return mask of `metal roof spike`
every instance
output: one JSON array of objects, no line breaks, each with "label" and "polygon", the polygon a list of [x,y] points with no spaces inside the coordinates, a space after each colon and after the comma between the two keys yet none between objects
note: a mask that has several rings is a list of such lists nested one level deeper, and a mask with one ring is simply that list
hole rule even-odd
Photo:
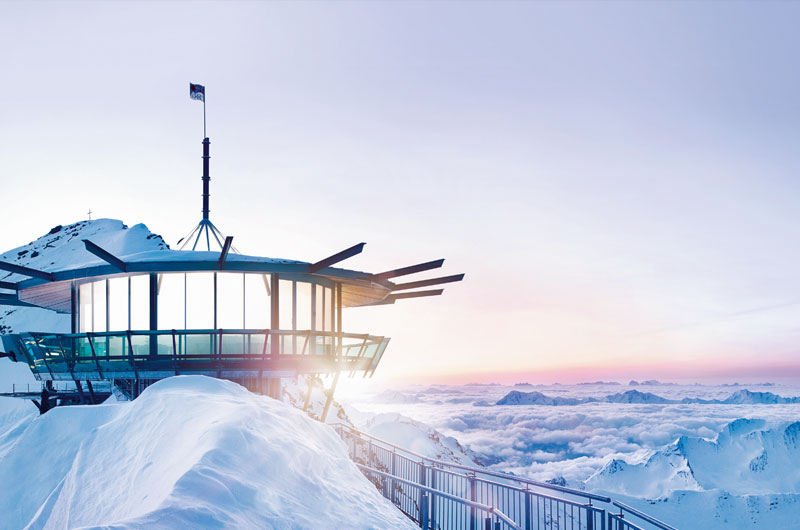
[{"label": "metal roof spike", "polygon": [[457,282],[463,280],[465,274],[455,275],[424,280],[399,284],[397,284],[392,287],[392,291],[396,291],[443,284]]},{"label": "metal roof spike", "polygon": [[87,239],[82,240],[85,245],[87,251],[93,254],[123,272],[127,272],[127,264],[123,261],[109,252]]},{"label": "metal roof spike", "polygon": [[220,256],[219,261],[219,269],[222,270],[224,266],[225,261],[232,246],[233,236],[227,236],[225,240]]},{"label": "metal roof spike", "polygon": [[444,259],[437,260],[410,266],[381,273],[372,275],[372,278],[377,281],[381,281],[400,276],[408,275],[433,269],[441,267],[444,263]]},{"label": "metal roof spike", "polygon": [[309,273],[315,273],[334,264],[338,263],[362,252],[366,243],[362,242],[338,253],[310,265],[309,268]]}]

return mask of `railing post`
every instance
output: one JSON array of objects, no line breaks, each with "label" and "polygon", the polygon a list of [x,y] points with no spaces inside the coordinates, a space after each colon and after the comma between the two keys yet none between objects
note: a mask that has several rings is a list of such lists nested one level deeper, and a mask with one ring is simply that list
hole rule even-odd
[{"label": "railing post", "polygon": [[[524,528],[527,530],[532,530],[532,496],[526,484],[526,490],[524,495],[525,501],[525,507],[524,511],[525,517],[525,524]],[[590,528],[586,530],[591,530]]]},{"label": "railing post", "polygon": [[420,500],[420,527],[424,530],[428,530],[429,526],[428,517],[428,496],[426,493],[422,493]]},{"label": "railing post", "polygon": [[[431,528],[436,528],[436,496],[433,492],[430,495],[430,524]],[[435,490],[437,488],[437,484],[435,470],[436,469],[434,464],[430,465],[431,474],[430,483],[430,487]]]},{"label": "railing post", "polygon": [[[476,503],[477,491],[477,484],[474,475],[468,477],[470,489],[470,500]],[[478,530],[478,517],[476,508],[474,506],[470,506],[470,530]]]},{"label": "railing post", "polygon": [[[396,471],[395,473],[396,465],[396,451],[393,447],[391,459],[391,474],[393,477],[396,476]],[[396,504],[395,497],[396,499],[396,484],[393,478],[391,481],[391,501]]]},{"label": "railing post", "polygon": [[[423,460],[419,464],[419,483],[421,486],[425,486],[425,477],[426,467]],[[419,490],[419,502],[420,510],[423,511],[423,496],[425,503],[425,510],[427,510],[427,494],[421,487]],[[422,518],[422,516],[419,517]]]},{"label": "railing post", "polygon": [[594,511],[590,505],[587,509],[587,530],[594,530],[594,517],[595,515]]},{"label": "railing post", "polygon": [[496,521],[495,523],[494,530],[501,530],[501,523],[500,521]]},{"label": "railing post", "polygon": [[492,522],[491,517],[486,517],[484,520],[484,530],[492,530]]}]

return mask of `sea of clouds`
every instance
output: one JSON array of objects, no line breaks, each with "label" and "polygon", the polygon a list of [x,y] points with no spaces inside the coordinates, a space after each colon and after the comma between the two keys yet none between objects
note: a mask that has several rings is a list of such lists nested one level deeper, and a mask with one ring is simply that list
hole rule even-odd
[{"label": "sea of clouds", "polygon": [[740,418],[764,419],[769,426],[800,420],[800,404],[656,404],[591,402],[574,405],[494,405],[510,391],[539,392],[549,397],[594,398],[601,400],[611,395],[633,390],[677,401],[684,399],[724,400],[737,391],[768,392],[785,397],[800,396],[800,386],[768,383],[733,385],[669,385],[653,383],[649,384],[506,385],[414,386],[348,397],[348,405],[369,413],[396,412],[411,417],[453,437],[479,455],[480,460],[492,468],[542,481],[562,477],[574,486],[578,486],[614,458],[634,463],[643,461],[654,451],[684,436],[712,439],[729,423]]}]

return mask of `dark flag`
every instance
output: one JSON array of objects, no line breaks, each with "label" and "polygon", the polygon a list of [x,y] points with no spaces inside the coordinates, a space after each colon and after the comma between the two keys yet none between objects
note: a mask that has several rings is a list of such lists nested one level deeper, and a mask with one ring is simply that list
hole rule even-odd
[{"label": "dark flag", "polygon": [[204,93],[205,87],[198,84],[194,84],[190,83],[190,98],[203,101],[205,100]]}]

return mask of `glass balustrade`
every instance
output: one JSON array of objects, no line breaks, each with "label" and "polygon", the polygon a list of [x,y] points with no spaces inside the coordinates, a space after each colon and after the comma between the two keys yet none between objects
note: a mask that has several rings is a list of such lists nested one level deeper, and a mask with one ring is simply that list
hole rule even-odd
[{"label": "glass balustrade", "polygon": [[296,366],[297,372],[324,372],[337,369],[370,371],[374,369],[388,344],[389,338],[357,334],[329,332],[284,330],[160,330],[66,334],[24,334],[20,341],[25,356],[34,371],[42,373],[81,373],[81,378],[87,378],[89,373],[97,373],[102,380],[104,372],[116,373],[148,370],[203,371],[269,369],[270,363],[283,360],[304,363]]}]

